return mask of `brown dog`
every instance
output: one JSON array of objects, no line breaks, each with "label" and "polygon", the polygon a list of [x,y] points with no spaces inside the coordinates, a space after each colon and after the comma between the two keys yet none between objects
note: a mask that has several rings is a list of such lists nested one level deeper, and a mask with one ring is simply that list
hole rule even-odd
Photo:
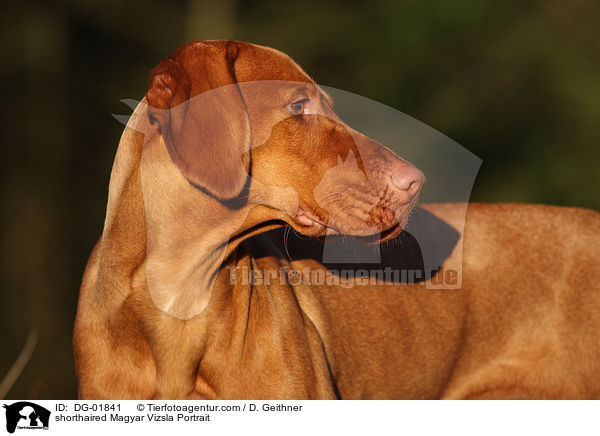
[{"label": "brown dog", "polygon": [[[198,398],[217,399],[414,398],[600,398],[600,215],[587,210],[511,204],[470,205],[463,236],[464,204],[434,205],[413,209],[425,180],[422,173],[387,149],[346,126],[334,113],[329,97],[288,57],[274,50],[240,42],[209,41],[186,44],[152,71],[149,90],[124,131],[113,168],[104,231],[92,254],[83,279],[75,328],[74,345],[80,398],[91,399]],[[421,248],[404,230],[410,213],[431,236],[440,258],[440,269],[415,281],[378,277],[365,280],[339,278],[322,262],[323,238],[344,233],[369,243],[382,243],[382,265],[423,271]],[[462,286],[454,290],[432,290],[428,285],[442,275],[462,268]],[[326,282],[297,281],[297,277],[321,272]],[[310,238],[283,238],[285,225]]]}]

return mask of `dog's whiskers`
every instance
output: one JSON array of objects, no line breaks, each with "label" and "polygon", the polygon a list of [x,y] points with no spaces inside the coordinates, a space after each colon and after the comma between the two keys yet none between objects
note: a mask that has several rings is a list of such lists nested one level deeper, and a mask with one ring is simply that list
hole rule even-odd
[{"label": "dog's whiskers", "polygon": [[288,242],[290,230],[293,228],[289,225],[287,225],[284,232],[284,246],[287,257],[290,262],[292,262],[288,247]]}]

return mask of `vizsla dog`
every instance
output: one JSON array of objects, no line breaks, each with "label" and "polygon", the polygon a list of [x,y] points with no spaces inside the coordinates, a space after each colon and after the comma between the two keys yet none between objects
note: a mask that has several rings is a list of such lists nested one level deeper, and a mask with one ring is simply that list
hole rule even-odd
[{"label": "vizsla dog", "polygon": [[[383,146],[351,129],[333,112],[331,100],[295,62],[276,50],[241,42],[209,41],[186,44],[152,70],[148,92],[128,123],[119,146],[111,176],[104,232],[92,253],[82,283],[74,335],[74,346],[80,399],[263,399],[600,398],[600,215],[589,210],[516,204],[470,204],[463,224],[466,204],[441,204],[415,207],[426,177],[419,170]],[[336,240],[381,245],[381,268],[417,271],[413,278],[391,276],[347,277],[338,272],[362,269],[365,265],[329,264],[323,260],[324,241]],[[437,270],[423,273],[423,244],[409,229],[414,221],[426,235],[440,260]],[[432,282],[453,272],[460,271],[460,287],[436,290]]]}]

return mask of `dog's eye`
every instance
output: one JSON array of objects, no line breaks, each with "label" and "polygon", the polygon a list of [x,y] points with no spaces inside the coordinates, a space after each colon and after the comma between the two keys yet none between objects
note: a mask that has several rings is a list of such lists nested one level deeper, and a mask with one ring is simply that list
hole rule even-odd
[{"label": "dog's eye", "polygon": [[308,99],[304,99],[291,103],[289,107],[292,114],[293,115],[300,115],[304,112],[305,106],[308,101]]}]

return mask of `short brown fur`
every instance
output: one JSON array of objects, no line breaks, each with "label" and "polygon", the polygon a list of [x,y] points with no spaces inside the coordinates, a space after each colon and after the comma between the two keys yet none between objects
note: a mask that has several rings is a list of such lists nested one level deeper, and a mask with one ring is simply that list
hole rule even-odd
[{"label": "short brown fur", "polygon": [[[187,44],[153,71],[145,106],[141,105],[123,134],[112,172],[104,231],[91,256],[83,278],[73,341],[81,399],[176,399],[493,398],[600,398],[600,215],[590,210],[515,204],[469,204],[466,223],[441,270],[454,268],[462,261],[462,288],[453,290],[430,290],[424,282],[411,285],[318,286],[230,282],[230,270],[327,269],[312,255],[289,259],[276,230],[287,224],[305,236],[321,238],[339,233],[368,238],[381,230],[389,240],[400,233],[413,209],[424,180],[416,169],[380,145],[347,127],[333,112],[329,99],[291,59],[275,50],[240,42],[207,41]],[[240,94],[228,92],[228,113],[207,131],[208,143],[197,140],[203,106],[192,108],[193,96],[227,85]],[[455,229],[462,229],[465,204],[424,205],[416,213]],[[306,116],[290,116],[284,104],[293,100],[295,92],[304,92],[309,99]],[[325,199],[342,187],[350,193],[349,202],[329,205]],[[281,86],[253,84],[262,81],[289,81]],[[196,285],[207,277],[214,279],[204,287]],[[170,292],[153,296],[152,287]],[[188,108],[179,113],[173,108],[183,104]],[[178,158],[170,148],[181,150]]]}]

